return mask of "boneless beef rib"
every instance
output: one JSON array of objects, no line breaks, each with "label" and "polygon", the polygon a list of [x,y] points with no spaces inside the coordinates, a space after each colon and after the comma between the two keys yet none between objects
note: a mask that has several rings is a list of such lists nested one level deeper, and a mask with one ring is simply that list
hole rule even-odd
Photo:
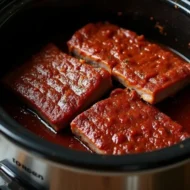
[{"label": "boneless beef rib", "polygon": [[41,52],[34,56],[30,61],[14,71],[4,78],[4,82],[15,92],[21,97],[45,120],[53,127],[56,132],[67,126],[74,117],[90,105],[99,99],[112,86],[110,74],[105,69],[95,69],[91,66],[84,63],[80,63],[80,61],[64,53],[52,44],[48,44]]},{"label": "boneless beef rib", "polygon": [[179,57],[169,50],[156,44],[146,40],[143,35],[138,36],[137,34],[133,32],[108,23],[101,23],[91,24],[91,22],[76,32],[68,42],[69,50],[75,55],[84,59],[95,66],[105,68],[119,81],[125,86],[137,91],[145,101],[154,104],[177,92],[190,82],[190,65]]},{"label": "boneless beef rib", "polygon": [[146,103],[139,98],[138,94],[134,91],[125,90],[121,89],[117,89],[112,92],[110,97],[96,103],[89,109],[82,113],[73,120],[71,124],[71,128],[73,133],[77,136],[95,152],[101,154],[111,154],[116,155],[132,153],[136,153],[150,151],[163,148],[174,144],[189,137],[188,133],[184,132],[182,126],[173,121],[167,116],[152,106]]}]

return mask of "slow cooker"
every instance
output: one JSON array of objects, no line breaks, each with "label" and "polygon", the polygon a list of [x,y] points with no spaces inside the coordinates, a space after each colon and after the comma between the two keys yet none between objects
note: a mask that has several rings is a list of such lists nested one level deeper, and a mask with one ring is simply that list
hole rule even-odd
[{"label": "slow cooker", "polygon": [[[190,138],[173,146],[152,152],[119,156],[103,155],[99,155],[81,151],[73,150],[50,142],[30,132],[13,119],[1,106],[0,109],[0,168],[1,184],[0,189],[8,189],[19,190],[23,189],[76,190],[169,190],[190,190],[190,164],[189,160],[190,152]],[[174,49],[182,54],[188,59],[190,59],[190,0],[144,0],[140,1],[136,0],[97,0],[95,1],[83,0],[0,0],[0,43],[1,66],[0,73],[1,77],[11,68],[20,63],[29,55],[47,42],[53,40],[56,35],[56,42],[65,49],[63,42],[67,40],[72,33],[79,28],[89,22],[107,20],[129,28],[139,33],[146,35],[149,39],[157,41]],[[163,33],[159,29],[158,24],[165,29]]]}]

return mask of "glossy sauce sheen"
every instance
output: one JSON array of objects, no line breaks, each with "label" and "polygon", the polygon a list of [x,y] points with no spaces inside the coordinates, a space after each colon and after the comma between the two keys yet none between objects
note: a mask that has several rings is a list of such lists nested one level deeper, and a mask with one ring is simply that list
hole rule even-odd
[{"label": "glossy sauce sheen", "polygon": [[[3,93],[5,94],[3,98],[2,99],[2,103],[1,103],[7,112],[17,121],[23,126],[28,129],[42,138],[57,144],[77,150],[89,151],[91,151],[87,148],[79,141],[73,136],[70,130],[65,130],[61,133],[57,135],[54,134],[48,130],[44,124],[34,115],[29,111],[28,110],[22,103],[15,99],[15,97],[5,90]],[[174,96],[174,97],[166,99],[166,100],[156,105],[158,108],[172,118],[173,120],[178,122],[184,127],[185,131],[189,132],[190,134],[190,99],[189,101],[190,93],[190,87],[187,87],[187,88],[183,90]],[[113,63],[112,61],[111,66],[115,65],[114,61]]]},{"label": "glossy sauce sheen", "polygon": [[[97,92],[104,80],[108,81],[107,86],[111,85],[111,79],[110,75],[107,71],[100,69],[99,71],[94,69],[92,66],[86,64],[80,63],[79,60],[64,53],[60,50],[53,44],[48,44],[43,50],[32,58],[32,60],[25,64],[15,72],[12,73],[6,76],[4,80],[7,85],[30,105],[42,117],[53,127],[55,131],[58,131],[65,127],[69,125],[70,121],[88,105],[88,99],[96,92]],[[99,98],[100,94],[97,98]]]},{"label": "glossy sauce sheen", "polygon": [[59,145],[70,148],[75,150],[86,151],[90,150],[86,147],[80,142],[71,134],[70,130],[63,130],[63,132],[56,134],[49,130],[41,121],[36,115],[32,114],[30,110],[28,109],[26,105],[25,105],[19,100],[10,92],[5,89],[1,92],[2,101],[1,103],[3,107],[8,113],[13,118],[20,124],[25,128],[35,134],[41,138]]},{"label": "glossy sauce sheen", "polygon": [[119,80],[123,85],[134,89],[141,95],[144,100],[152,104],[160,101],[179,90],[190,82],[190,65],[178,56],[157,44],[147,41],[143,35],[138,36],[135,32],[118,27],[118,26],[107,23],[98,23],[94,24],[88,24],[76,32],[68,43],[71,52],[75,51],[80,56],[92,61],[101,62],[105,65],[115,78]]},{"label": "glossy sauce sheen", "polygon": [[[108,64],[111,69],[116,70],[122,71],[124,75],[128,77],[132,84],[135,84],[141,87],[145,87],[150,90],[154,90],[162,86],[164,82],[170,79],[178,77],[178,75],[186,75],[190,69],[190,65],[186,64],[184,65],[186,62],[168,50],[163,48],[155,43],[152,43],[146,40],[143,35],[138,36],[135,32],[118,27],[118,26],[107,23],[105,24],[99,23],[97,24],[89,24],[85,26],[81,29],[76,32],[68,43],[68,44],[71,49],[75,47],[80,49],[84,54],[88,54],[96,59],[104,61]],[[168,69],[170,71],[167,73]]]},{"label": "glossy sauce sheen", "polygon": [[150,105],[149,105],[141,100],[135,91],[132,91],[120,89],[116,89],[111,93],[110,97],[95,104],[91,108],[86,111],[82,113],[73,120],[71,124],[71,128],[74,134],[81,137],[81,140],[85,142],[91,149],[98,153],[118,155],[132,153],[147,152],[166,147],[170,146],[185,139],[189,137],[188,133],[183,131],[183,127],[170,119],[169,117]]},{"label": "glossy sauce sheen", "polygon": [[[67,130],[62,132],[62,133],[56,135],[47,129],[45,125],[41,123],[41,122],[37,117],[30,113],[22,103],[16,99],[15,98],[11,93],[5,90],[4,89],[1,93],[2,97],[2,102],[1,103],[4,109],[19,123],[24,127],[37,135],[41,138],[45,139],[51,142],[76,150],[87,151],[91,151],[72,135],[71,131]],[[173,97],[169,98],[155,106],[161,111],[166,114],[170,117],[175,121],[176,121],[184,127],[184,130],[190,133],[190,86],[188,86]]]}]

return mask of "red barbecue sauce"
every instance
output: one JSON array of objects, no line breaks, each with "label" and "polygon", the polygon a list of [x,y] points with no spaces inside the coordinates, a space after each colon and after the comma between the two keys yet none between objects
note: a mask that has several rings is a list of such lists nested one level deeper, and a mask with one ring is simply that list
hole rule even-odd
[{"label": "red barbecue sauce", "polygon": [[[22,103],[17,100],[11,93],[4,91],[2,92],[1,92],[3,100],[1,104],[8,113],[19,123],[24,127],[26,128],[40,137],[54,143],[76,150],[87,151],[91,151],[73,136],[70,130],[65,130],[59,134],[55,134],[50,131],[37,117],[32,114],[24,107]],[[175,121],[176,121],[184,127],[184,131],[189,132],[190,134],[190,86],[188,86],[173,97],[167,99],[156,105],[157,108],[161,111],[169,116]]]},{"label": "red barbecue sauce", "polygon": [[[2,101],[3,106],[8,113],[17,121],[23,126],[40,137],[54,143],[62,145],[76,150],[89,151],[84,145],[82,145],[80,141],[76,140],[69,129],[68,130],[64,130],[60,133],[56,135],[46,128],[37,117],[28,112],[24,107],[23,109],[22,103],[18,102],[13,95],[6,92],[1,92],[1,94],[4,94]],[[172,98],[169,98],[156,105],[159,109],[161,111],[172,118],[175,122],[176,121],[184,127],[185,131],[190,132],[190,85],[188,87],[182,90]],[[106,46],[108,49],[103,51],[99,49],[98,42],[91,47],[87,47],[85,48],[92,49],[92,53],[100,54],[103,52],[108,51],[110,45],[111,47],[112,45],[108,39]],[[147,42],[143,40],[143,37],[138,37],[138,42],[133,44],[137,45],[137,47],[133,47],[139,49],[140,46]],[[120,46],[121,46],[120,38],[114,40],[116,40],[118,44],[118,48],[114,54],[116,56],[118,51],[119,52],[122,50]],[[99,40],[100,41],[105,40],[103,39],[108,37],[113,34],[108,31],[108,32],[103,35],[106,35]],[[113,67],[118,63],[115,58],[112,63],[108,63]],[[128,33],[124,35],[128,35],[136,37],[136,33]],[[164,58],[168,56],[164,52],[160,56]],[[180,70],[182,76],[186,71]],[[122,56],[118,59],[123,60],[125,56]],[[170,74],[171,78],[176,76],[171,73]],[[155,49],[152,47],[150,47],[149,51]],[[136,53],[135,50],[132,50],[131,53]],[[165,78],[160,78],[161,81],[165,80]],[[148,75],[152,75],[151,70]],[[179,61],[176,61],[177,66]],[[128,53],[124,51],[123,54]],[[142,63],[143,61],[141,58],[140,60]],[[172,67],[169,65],[165,67]],[[189,65],[186,67],[189,68]]]},{"label": "red barbecue sauce", "polygon": [[71,124],[71,128],[75,135],[79,135],[92,149],[99,153],[106,154],[110,154],[117,155],[134,153],[147,152],[166,147],[170,146],[190,137],[189,133],[186,132],[182,126],[171,120],[168,116],[164,114],[154,107],[142,101],[139,97],[135,91],[130,91],[121,89],[117,89],[112,92],[110,97],[93,105],[90,109],[84,112],[78,116],[73,120]]},{"label": "red barbecue sauce", "polygon": [[71,52],[73,47],[81,50],[81,54],[87,55],[97,62],[105,62],[109,68],[111,72],[118,72],[126,78],[129,84],[137,86],[139,88],[143,88],[147,91],[155,93],[164,89],[177,81],[190,76],[190,65],[184,60],[166,48],[155,43],[150,42],[145,39],[143,35],[138,36],[135,32],[121,28],[118,26],[107,23],[98,23],[96,24],[88,24],[81,29],[76,32],[68,43]]},{"label": "red barbecue sauce", "polygon": [[32,132],[39,136],[40,138],[45,139],[49,141],[72,149],[86,151],[88,150],[85,146],[74,137],[69,130],[63,130],[63,132],[56,134],[49,130],[36,115],[32,114],[27,108],[24,104],[17,99],[15,99],[15,95],[14,95],[7,91],[3,90],[3,93],[1,90],[1,97],[3,98],[2,105],[5,110],[11,116],[20,124],[27,129]]}]

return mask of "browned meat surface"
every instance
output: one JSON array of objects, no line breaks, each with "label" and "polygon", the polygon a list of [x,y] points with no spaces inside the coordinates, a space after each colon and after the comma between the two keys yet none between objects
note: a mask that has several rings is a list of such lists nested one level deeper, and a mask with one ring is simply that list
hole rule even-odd
[{"label": "browned meat surface", "polygon": [[140,36],[133,32],[108,23],[99,23],[95,24],[88,24],[76,32],[68,42],[68,47],[73,54],[86,60],[96,66],[105,68],[119,81],[125,86],[135,90],[139,93],[144,100],[152,104],[156,103],[176,93],[190,82],[190,65],[172,52],[158,45],[148,41],[142,35]]},{"label": "browned meat surface", "polygon": [[67,126],[74,117],[100,98],[112,86],[110,74],[105,69],[95,69],[91,66],[84,63],[80,63],[80,61],[62,52],[53,44],[48,44],[43,50],[22,66],[5,77],[3,82],[8,86],[24,100],[45,120],[53,127],[56,132]]},{"label": "browned meat surface", "polygon": [[170,146],[176,143],[189,137],[188,133],[183,131],[183,127],[173,121],[167,116],[155,108],[141,100],[135,91],[124,90],[120,89],[115,89],[112,93],[110,97],[95,104],[89,109],[82,113],[78,116],[72,121],[71,126],[72,132],[76,135],[96,153],[105,154],[111,154],[118,155],[123,154],[144,152],[159,149]]}]

